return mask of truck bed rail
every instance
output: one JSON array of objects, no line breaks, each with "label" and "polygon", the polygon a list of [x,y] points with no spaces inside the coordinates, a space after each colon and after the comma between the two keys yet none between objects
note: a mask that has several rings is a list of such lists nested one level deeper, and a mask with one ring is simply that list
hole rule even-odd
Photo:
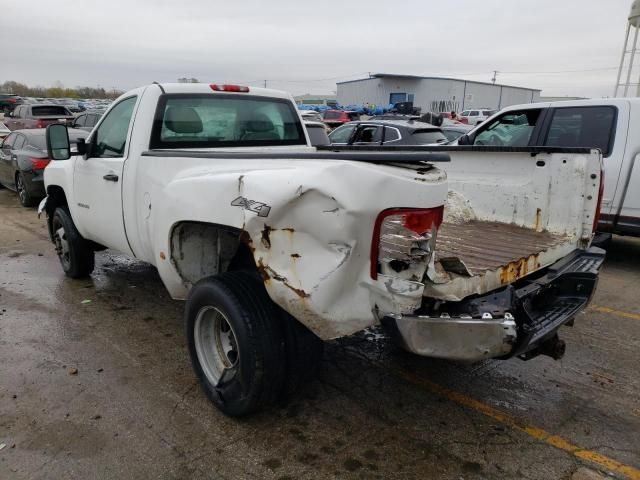
[{"label": "truck bed rail", "polygon": [[360,148],[342,151],[338,151],[333,149],[318,151],[299,152],[279,151],[242,152],[186,150],[182,149],[154,149],[143,152],[141,156],[162,157],[178,157],[224,159],[274,159],[329,160],[359,161],[373,163],[425,163],[450,162],[450,156],[446,153],[418,151],[406,149],[400,150],[376,147],[371,149]]}]

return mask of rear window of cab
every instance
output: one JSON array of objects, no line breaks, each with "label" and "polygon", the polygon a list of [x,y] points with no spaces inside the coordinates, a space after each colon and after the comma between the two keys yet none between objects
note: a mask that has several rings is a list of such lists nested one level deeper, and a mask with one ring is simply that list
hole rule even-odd
[{"label": "rear window of cab", "polygon": [[306,138],[296,110],[289,100],[284,99],[234,94],[165,94],[160,97],[154,120],[150,145],[152,149],[206,148],[246,146],[306,145]]}]

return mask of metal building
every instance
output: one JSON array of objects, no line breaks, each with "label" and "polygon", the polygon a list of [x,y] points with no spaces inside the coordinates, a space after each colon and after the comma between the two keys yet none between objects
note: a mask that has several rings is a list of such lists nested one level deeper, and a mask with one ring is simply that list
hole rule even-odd
[{"label": "metal building", "polygon": [[541,90],[497,84],[449,78],[377,73],[368,78],[337,83],[337,98],[340,105],[360,105],[364,104],[387,105],[410,100],[417,107],[421,107],[423,112],[428,111],[440,112],[453,111],[459,112],[473,108],[500,109],[510,105],[538,102]]}]

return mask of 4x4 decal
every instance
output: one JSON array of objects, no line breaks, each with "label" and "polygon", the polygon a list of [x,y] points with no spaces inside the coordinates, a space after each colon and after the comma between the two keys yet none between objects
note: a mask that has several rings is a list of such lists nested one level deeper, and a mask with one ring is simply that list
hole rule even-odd
[{"label": "4x4 decal", "polygon": [[245,197],[239,196],[231,202],[231,206],[239,206],[245,209],[255,213],[260,217],[267,217],[270,211],[271,207],[261,202],[246,199]]}]

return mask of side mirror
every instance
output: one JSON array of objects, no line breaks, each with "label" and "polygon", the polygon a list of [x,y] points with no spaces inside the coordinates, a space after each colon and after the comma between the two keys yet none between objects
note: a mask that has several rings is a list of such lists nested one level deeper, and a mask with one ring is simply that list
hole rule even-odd
[{"label": "side mirror", "polygon": [[88,145],[86,142],[84,138],[78,138],[76,142],[77,154],[80,155],[84,155],[87,153],[88,149]]},{"label": "side mirror", "polygon": [[467,134],[465,134],[458,138],[458,145],[473,145],[473,139]]},{"label": "side mirror", "polygon": [[71,155],[69,138],[68,133],[67,126],[62,124],[52,124],[46,127],[46,138],[47,150],[49,158],[53,160],[65,160],[69,159]]}]

